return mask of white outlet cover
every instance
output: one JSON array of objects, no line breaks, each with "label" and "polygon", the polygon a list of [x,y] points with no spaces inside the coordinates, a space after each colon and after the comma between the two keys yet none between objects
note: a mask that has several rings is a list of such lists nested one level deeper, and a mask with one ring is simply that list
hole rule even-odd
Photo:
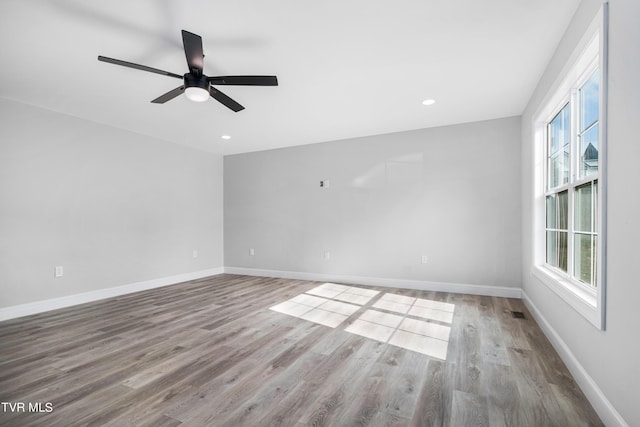
[{"label": "white outlet cover", "polygon": [[63,266],[56,266],[54,269],[54,277],[62,277],[64,272],[63,271]]}]

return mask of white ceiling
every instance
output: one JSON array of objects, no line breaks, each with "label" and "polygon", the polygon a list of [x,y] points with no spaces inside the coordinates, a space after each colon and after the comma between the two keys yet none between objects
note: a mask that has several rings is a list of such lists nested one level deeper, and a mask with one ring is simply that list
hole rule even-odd
[{"label": "white ceiling", "polygon": [[[1,0],[0,5],[0,97],[10,99],[205,150],[229,154],[519,115],[525,106],[580,0],[296,0],[248,1],[174,0],[98,1],[76,0]],[[237,114],[213,100],[200,104],[179,97],[163,105],[153,104],[149,101],[181,84],[178,79],[99,62],[98,54],[182,74],[187,72],[181,37],[182,28],[202,36],[205,54],[204,72],[208,75],[277,74],[279,87],[218,87],[247,108]],[[420,103],[427,98],[436,98],[436,104],[427,108]],[[224,133],[233,136],[228,142],[220,138]]]}]

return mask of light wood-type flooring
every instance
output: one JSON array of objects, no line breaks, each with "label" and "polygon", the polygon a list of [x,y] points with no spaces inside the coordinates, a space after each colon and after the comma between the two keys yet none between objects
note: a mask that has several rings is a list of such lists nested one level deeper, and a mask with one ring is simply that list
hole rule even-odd
[{"label": "light wood-type flooring", "polygon": [[[459,294],[358,286],[340,286],[315,282],[242,276],[225,274],[17,319],[0,322],[0,412],[0,425],[13,426],[106,426],[366,426],[596,426],[603,425],[555,351],[520,300]],[[512,311],[524,312],[525,319],[513,318]]]}]

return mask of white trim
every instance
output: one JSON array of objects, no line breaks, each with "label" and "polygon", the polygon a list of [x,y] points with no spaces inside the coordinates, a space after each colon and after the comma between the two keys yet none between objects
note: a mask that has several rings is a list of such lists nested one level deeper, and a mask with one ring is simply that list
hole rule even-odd
[{"label": "white trim", "polygon": [[532,270],[532,274],[577,312],[598,328],[602,329],[602,319],[600,310],[597,306],[597,296],[589,292],[577,285],[571,280],[555,273],[545,266],[533,266]]},{"label": "white trim", "polygon": [[372,286],[381,286],[385,287],[411,289],[427,291],[447,292],[511,298],[521,298],[521,288],[517,287],[507,287],[437,282],[415,280],[371,277],[301,272],[259,269],[239,267],[224,267],[224,272],[230,274],[283,278],[290,279],[316,281],[335,282],[347,284],[358,284]]},{"label": "white trim", "polygon": [[109,288],[101,289],[93,291],[61,297],[1,308],[0,309],[0,321],[36,314],[48,311],[100,300],[136,292],[147,290],[211,276],[222,274],[224,269],[220,267],[166,277]]},{"label": "white trim", "polygon": [[608,215],[607,201],[608,195],[608,100],[608,92],[609,72],[608,68],[609,60],[609,5],[606,1],[602,6],[600,10],[602,14],[601,20],[602,24],[600,42],[600,61],[601,83],[602,81],[600,97],[602,101],[600,105],[599,118],[600,133],[599,136],[603,142],[599,154],[601,164],[599,167],[600,179],[598,185],[598,210],[600,214],[600,235],[597,249],[599,256],[600,279],[599,294],[601,330],[606,330],[606,293],[607,271],[607,246],[606,242]]},{"label": "white trim", "polygon": [[[604,2],[601,8],[565,64],[562,71],[545,96],[533,118],[533,129],[534,155],[533,162],[534,182],[533,205],[534,211],[533,250],[534,256],[532,274],[598,329],[605,330],[606,266],[606,192],[607,102],[608,4]],[[544,253],[545,249],[545,197],[547,191],[543,184],[548,172],[545,140],[546,124],[553,117],[572,91],[588,77],[595,67],[600,68],[599,139],[600,158],[598,184],[599,222],[597,255],[598,276],[596,282],[595,297],[581,290],[578,282],[572,278],[573,272],[572,249],[569,250],[567,277],[555,273],[545,265]],[[579,184],[571,177],[569,183],[552,191],[556,193],[566,188],[569,192],[567,244],[573,245],[573,191]],[[575,157],[572,153],[571,163],[575,167]],[[586,181],[593,179],[592,175]]]},{"label": "white trim", "polygon": [[7,320],[100,300],[136,292],[152,289],[225,273],[258,276],[275,277],[302,280],[339,282],[349,284],[359,284],[363,285],[458,293],[513,298],[521,298],[521,289],[505,287],[433,282],[402,279],[379,278],[360,276],[337,275],[258,269],[235,267],[221,267],[182,274],[82,293],[12,306],[0,308],[0,321]]},{"label": "white trim", "polygon": [[544,317],[525,292],[522,290],[522,299],[540,327],[555,349],[573,376],[579,386],[599,416],[606,426],[615,427],[630,427],[607,398],[594,380],[580,363],[567,345]]}]

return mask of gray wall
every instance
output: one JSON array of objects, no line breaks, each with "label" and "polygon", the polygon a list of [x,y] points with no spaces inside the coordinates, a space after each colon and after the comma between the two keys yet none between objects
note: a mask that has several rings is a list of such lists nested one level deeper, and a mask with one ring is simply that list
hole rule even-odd
[{"label": "gray wall", "polygon": [[[224,157],[224,204],[225,266],[300,272],[512,287],[520,287],[520,118],[508,118],[489,121],[228,156]],[[330,188],[320,188],[319,180],[330,180]],[[428,255],[428,264],[421,264],[421,255]],[[255,248],[255,256],[249,256],[249,248]],[[325,259],[325,251],[330,251],[330,260]]]},{"label": "gray wall", "polygon": [[[0,98],[0,263],[1,307],[42,300],[212,268],[222,267],[222,158],[218,156]],[[64,277],[54,278],[55,265],[64,265]],[[191,256],[194,249],[199,251],[198,259]]]},{"label": "gray wall", "polygon": [[636,189],[640,181],[640,168],[638,164],[640,157],[640,110],[638,101],[640,97],[640,3],[636,0],[610,0],[609,124],[608,195],[607,278],[606,331],[599,331],[578,314],[531,274],[533,254],[532,183],[532,160],[533,156],[532,119],[544,96],[560,73],[566,58],[572,51],[600,7],[601,1],[584,0],[532,98],[522,117],[523,227],[523,290],[559,335],[616,409],[630,426],[640,426],[640,410],[638,399],[640,340],[638,336],[640,289],[638,278],[638,262],[640,229],[637,225],[640,209],[640,198]]}]

